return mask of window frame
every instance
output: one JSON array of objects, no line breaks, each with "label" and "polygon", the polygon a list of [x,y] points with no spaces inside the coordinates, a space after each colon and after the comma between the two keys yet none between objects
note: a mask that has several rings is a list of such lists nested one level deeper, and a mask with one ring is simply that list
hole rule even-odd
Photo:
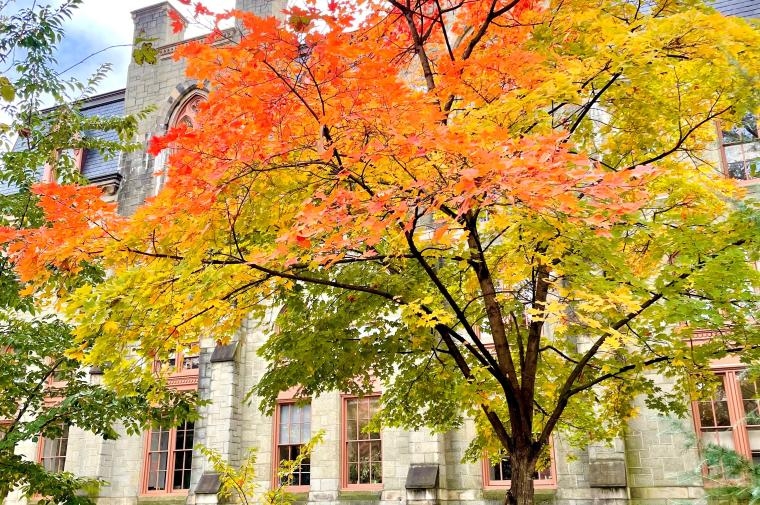
[{"label": "window frame", "polygon": [[[57,473],[64,472],[68,453],[68,443],[70,436],[69,426],[65,425],[62,433],[60,437],[52,438],[48,438],[40,435],[37,446],[36,462],[43,466],[48,472]],[[56,455],[51,458],[45,458],[45,444],[55,440],[58,444]],[[62,460],[61,466],[59,469],[51,470],[45,466],[45,459],[56,460]],[[60,449],[61,445],[64,447],[63,455],[60,454]],[[66,441],[62,445],[60,441],[62,440]]]},{"label": "window frame", "polygon": [[[176,448],[177,433],[180,425],[167,430],[160,428],[157,430],[152,429],[145,432],[143,438],[143,460],[141,469],[139,490],[141,495],[146,496],[163,496],[170,495],[179,496],[188,495],[190,488],[190,481],[192,478],[192,461],[194,453],[193,447],[190,448],[190,464],[191,472],[189,477],[187,489],[173,489],[174,479],[174,473],[176,462],[176,453],[179,452]],[[148,490],[150,471],[150,450],[151,436],[154,431],[168,431],[169,435],[167,463],[166,468],[166,478],[164,482],[165,489],[161,490]],[[181,425],[185,427],[188,423],[192,424],[193,444],[195,441],[195,423],[190,421],[186,421]]]},{"label": "window frame", "polygon": [[[197,124],[197,106],[208,99],[208,90],[198,87],[193,87],[188,91],[174,104],[169,113],[166,124],[166,130],[179,126],[181,123],[193,129]],[[167,165],[169,156],[172,151],[168,149],[164,149],[155,157],[152,171],[155,178],[155,182],[152,194],[156,197],[166,184],[168,180]]]},{"label": "window frame", "polygon": [[[62,154],[63,149],[57,149],[53,155],[53,161],[44,164],[43,172],[40,178],[40,183],[54,183],[58,181],[56,170],[56,165]],[[85,153],[84,149],[80,147],[71,149],[71,156],[74,168],[77,172],[81,174],[83,169],[85,157]]]},{"label": "window frame", "polygon": [[[481,467],[483,487],[484,490],[501,490],[508,489],[511,485],[511,480],[491,480],[490,476],[490,472],[492,465],[489,457],[484,457],[481,461]],[[541,478],[533,479],[534,485],[534,489],[557,489],[556,459],[553,444],[550,443],[548,448],[550,460],[549,470],[551,478]]]},{"label": "window frame", "polygon": [[[751,176],[748,173],[746,178],[737,178],[731,177],[727,152],[727,147],[733,147],[756,143],[760,143],[760,139],[735,142],[727,142],[724,137],[723,122],[717,119],[714,123],[717,134],[718,151],[721,171],[725,177],[736,181],[740,186],[754,184],[760,179],[760,176]],[[756,118],[757,127],[760,127],[760,116]],[[745,164],[750,160],[742,159]]]},{"label": "window frame", "polygon": [[[273,418],[273,430],[272,475],[271,482],[273,489],[280,486],[278,472],[280,461],[279,453],[280,443],[279,432],[282,406],[301,406],[307,404],[304,399],[295,398],[292,394],[289,398],[282,399],[278,398]],[[292,493],[303,493],[310,491],[310,484],[304,485],[291,485],[285,486],[286,491]],[[311,412],[311,402],[309,399],[308,403],[310,407],[309,414],[309,423],[310,427],[309,434],[309,440],[312,435],[312,430],[311,421],[312,417]],[[309,461],[310,468],[309,470],[310,478],[310,483],[312,476],[312,464],[310,456]],[[302,445],[308,442],[307,439]]]},{"label": "window frame", "polygon": [[[160,374],[163,370],[165,365],[168,372],[167,379],[167,384],[169,388],[181,391],[194,391],[198,389],[199,376],[200,370],[200,357],[201,353],[199,348],[198,354],[190,354],[184,350],[179,350],[173,353],[171,359],[175,360],[174,367],[170,367],[166,360],[161,360],[155,359],[153,369],[156,374]],[[182,365],[186,357],[198,359],[198,368],[185,369]]]},{"label": "window frame", "polygon": [[341,431],[340,470],[341,490],[346,491],[378,491],[383,489],[383,479],[384,475],[383,466],[383,441],[382,430],[378,432],[379,436],[381,460],[380,459],[381,476],[381,483],[349,483],[348,454],[348,430],[347,413],[349,401],[354,400],[380,399],[380,392],[361,396],[346,394],[341,395],[341,406],[340,419]]},{"label": "window frame", "polygon": [[[741,383],[739,375],[746,367],[739,365],[719,365],[711,368],[711,372],[718,376],[722,376],[722,383],[725,393],[733,444],[733,450],[745,458],[752,460],[752,450],[750,446],[749,431],[746,421],[746,412],[744,406],[744,398],[741,389]],[[691,402],[691,413],[700,449],[703,435],[699,405],[711,400],[695,400]],[[756,452],[760,452],[759,448]]]}]

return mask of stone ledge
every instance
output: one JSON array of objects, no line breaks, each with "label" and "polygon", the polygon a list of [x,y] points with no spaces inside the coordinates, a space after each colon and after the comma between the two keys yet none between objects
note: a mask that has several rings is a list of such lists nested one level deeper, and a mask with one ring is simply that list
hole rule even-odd
[{"label": "stone ledge", "polygon": [[[502,489],[484,489],[482,494],[483,500],[498,500],[503,501],[507,490],[506,488]],[[545,496],[546,497],[550,497],[556,495],[558,489],[554,488],[534,488],[534,495],[537,497]]]},{"label": "stone ledge", "polygon": [[309,502],[309,492],[300,492],[292,493],[286,491],[287,497],[291,499],[293,503],[300,504]]},{"label": "stone ledge", "polygon": [[630,493],[631,499],[673,499],[682,500],[691,498],[689,491],[691,487],[689,486],[669,486],[665,487],[630,487]]},{"label": "stone ledge", "polygon": [[187,495],[183,495],[147,496],[138,496],[136,502],[138,505],[185,505],[187,499]]},{"label": "stone ledge", "polygon": [[340,491],[338,497],[338,501],[380,501],[382,490],[374,491],[354,491],[348,490],[346,491]]}]

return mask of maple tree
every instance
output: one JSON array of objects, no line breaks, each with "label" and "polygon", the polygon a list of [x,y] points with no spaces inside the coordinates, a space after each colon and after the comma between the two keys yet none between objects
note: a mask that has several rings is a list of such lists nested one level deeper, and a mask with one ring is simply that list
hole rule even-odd
[{"label": "maple tree", "polygon": [[[696,0],[568,0],[552,2],[509,0],[392,0],[385,2],[330,2],[326,12],[314,7],[292,10],[284,22],[234,11],[246,32],[236,43],[215,44],[218,34],[179,46],[175,56],[187,59],[187,75],[210,84],[208,100],[199,107],[196,126],[178,125],[152,143],[152,154],[170,148],[167,185],[131,217],[119,217],[91,191],[54,184],[35,187],[49,225],[35,229],[1,232],[20,278],[40,295],[51,294],[73,322],[79,345],[68,354],[89,363],[109,363],[107,377],[116,388],[129,389],[137,360],[150,361],[209,335],[227,341],[246,317],[264,319],[276,311],[276,327],[259,351],[271,364],[255,391],[270,409],[279,391],[298,386],[304,396],[335,389],[361,394],[382,382],[382,424],[448,430],[474,417],[478,433],[467,456],[509,457],[512,475],[506,503],[532,504],[534,470],[544,464],[551,435],[558,430],[577,444],[614,438],[637,409],[631,398],[641,395],[648,407],[683,415],[695,383],[709,383],[708,362],[734,352],[749,364],[758,360],[757,304],[759,223],[756,205],[704,160],[718,119],[731,123],[758,106],[759,31],[738,19],[725,18]],[[93,263],[110,272],[105,280],[69,289],[65,279]],[[715,329],[721,335],[697,347],[689,342],[695,328]],[[662,388],[653,374],[674,378],[674,388]]]},{"label": "maple tree", "polygon": [[[111,439],[118,437],[114,424],[122,423],[128,433],[138,433],[150,423],[174,424],[176,419],[190,415],[196,404],[194,397],[158,389],[153,381],[135,385],[139,394],[124,396],[104,387],[90,377],[89,369],[66,353],[75,343],[69,325],[43,305],[36,304],[32,293],[21,284],[7,256],[0,257],[0,503],[4,502],[9,492],[17,490],[27,497],[37,496],[39,503],[93,504],[90,496],[102,482],[97,479],[60,472],[18,453],[19,447],[44,437],[54,441],[71,426]],[[105,117],[81,110],[107,72],[109,65],[104,65],[85,81],[66,77],[56,71],[58,46],[64,35],[64,25],[82,1],[68,0],[53,6],[41,3],[15,9],[6,1],[0,2],[0,61],[5,75],[0,76],[0,110],[6,123],[0,124],[0,189],[0,220],[8,229],[20,230],[47,226],[45,217],[36,204],[37,199],[30,189],[47,163],[60,181],[70,183],[85,182],[75,165],[75,149],[86,149],[106,157],[137,147],[126,139],[134,134],[138,117]],[[104,273],[94,264],[83,268],[78,275],[67,277],[71,286],[98,281]],[[100,189],[96,189],[92,198],[101,199]]]}]

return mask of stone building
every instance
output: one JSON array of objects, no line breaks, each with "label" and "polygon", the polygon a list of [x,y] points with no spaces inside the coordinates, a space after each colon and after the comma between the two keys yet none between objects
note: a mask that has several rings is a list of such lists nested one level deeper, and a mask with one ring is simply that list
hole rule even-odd
[{"label": "stone building", "polygon": [[[297,405],[285,394],[272,419],[261,414],[255,401],[250,405],[242,400],[266,368],[256,351],[264,335],[252,322],[242,326],[230,345],[218,348],[211,338],[201,342],[200,356],[175,356],[173,387],[197,390],[201,398],[214,400],[200,411],[200,419],[172,430],[158,431],[106,441],[71,426],[66,438],[27,444],[20,450],[50,467],[108,481],[97,501],[105,505],[217,503],[218,482],[207,461],[191,448],[198,443],[216,450],[236,465],[251,446],[258,450],[257,477],[263,489],[276,483],[275,468],[280,458],[291,456],[318,428],[325,431],[324,441],[297,473],[292,490],[300,501],[323,505],[487,505],[501,503],[508,482],[508,467],[486,463],[461,463],[461,459],[475,428],[470,425],[445,434],[389,429],[380,433],[358,434],[377,403],[370,397],[359,399],[333,393],[314,398],[309,405]],[[552,467],[536,476],[538,500],[563,505],[598,505],[696,503],[704,499],[703,481],[699,471],[700,456],[685,434],[697,432],[728,444],[746,455],[760,460],[760,427],[737,422],[746,401],[760,402],[755,384],[744,384],[730,363],[721,370],[726,385],[716,399],[696,406],[697,419],[665,419],[640,404],[640,415],[631,421],[625,435],[609,446],[595,445],[582,450],[569,447],[560,435],[554,438]],[[166,2],[132,12],[136,34],[155,39],[160,59],[156,65],[130,65],[125,89],[93,100],[92,112],[138,113],[150,104],[156,107],[140,125],[140,135],[146,140],[165,131],[170,124],[193,120],[193,107],[204,93],[184,77],[183,64],[170,57],[173,48],[183,40],[183,33],[172,33],[168,11],[173,8]],[[109,162],[85,155],[81,171],[95,183],[106,183],[115,189],[120,212],[128,215],[159,187],[163,158],[136,151]],[[726,173],[741,179],[757,178],[760,153],[755,118],[748,118],[747,128],[725,133],[719,155]],[[716,4],[728,14],[760,17],[760,3],[756,0],[722,0]],[[283,0],[237,0],[237,6],[264,15],[281,10]],[[16,496],[9,503],[24,502]],[[361,451],[362,457],[348,457]]]}]

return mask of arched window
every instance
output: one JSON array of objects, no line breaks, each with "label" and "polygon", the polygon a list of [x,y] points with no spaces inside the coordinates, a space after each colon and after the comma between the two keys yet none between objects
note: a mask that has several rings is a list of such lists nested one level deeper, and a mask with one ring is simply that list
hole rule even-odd
[{"label": "arched window", "polygon": [[206,99],[205,93],[199,91],[192,93],[181,102],[172,115],[169,124],[170,127],[176,125],[183,124],[191,128],[195,126],[195,124],[199,104]]},{"label": "arched window", "polygon": [[[170,113],[167,125],[167,129],[179,125],[185,125],[190,128],[195,128],[198,109],[198,105],[205,100],[207,95],[205,91],[197,89],[187,94],[184,98],[180,100]],[[165,168],[168,151],[164,149],[156,158],[154,164],[155,183],[154,195],[155,197],[164,185],[167,179],[167,175]]]}]

